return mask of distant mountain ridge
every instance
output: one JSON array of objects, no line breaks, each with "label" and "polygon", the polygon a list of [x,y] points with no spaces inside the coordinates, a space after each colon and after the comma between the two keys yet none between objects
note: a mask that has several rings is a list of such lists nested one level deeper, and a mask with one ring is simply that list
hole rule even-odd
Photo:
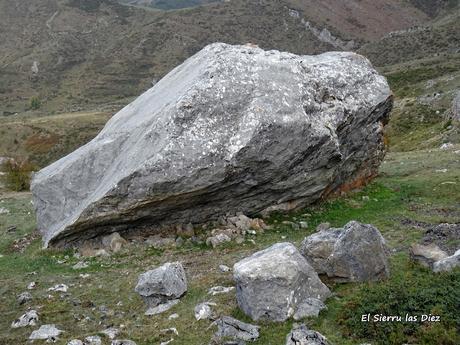
[{"label": "distant mountain ridge", "polygon": [[[254,43],[265,49],[275,49],[301,54],[315,54],[330,50],[350,50],[377,41],[391,31],[402,30],[429,22],[431,17],[408,1],[390,0],[352,0],[348,1],[328,0],[265,0],[253,1],[235,0],[220,2],[197,0],[182,1],[181,4],[208,3],[208,5],[166,12],[122,5],[114,0],[37,0],[32,2],[17,0],[0,0],[0,30],[3,38],[0,42],[0,115],[29,110],[32,98],[39,98],[42,111],[73,111],[111,103],[138,95],[166,73],[209,43],[222,42],[233,44]],[[151,0],[121,0],[125,2],[143,2]],[[445,6],[445,1],[437,1],[439,8]]]},{"label": "distant mountain ridge", "polygon": [[184,8],[189,8],[215,2],[224,1],[222,0],[117,0],[122,4],[135,6],[146,7],[150,7],[163,10],[172,10]]}]

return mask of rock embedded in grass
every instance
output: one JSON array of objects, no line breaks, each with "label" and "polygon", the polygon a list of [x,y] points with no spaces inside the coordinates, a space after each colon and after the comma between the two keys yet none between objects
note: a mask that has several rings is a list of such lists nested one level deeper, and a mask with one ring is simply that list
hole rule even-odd
[{"label": "rock embedded in grass", "polygon": [[256,253],[236,263],[233,270],[236,283],[237,302],[242,311],[254,320],[261,320],[284,321],[294,315],[301,303],[309,298],[316,298],[323,301],[332,294],[330,290],[322,283],[314,269],[291,243],[278,243],[266,249]]},{"label": "rock embedded in grass", "polygon": [[148,271],[140,275],[135,290],[143,298],[147,305],[149,315],[152,315],[163,312],[169,309],[179,301],[177,300],[187,292],[187,281],[185,271],[181,263],[179,262],[174,262],[172,263],[167,263],[153,270]]},{"label": "rock embedded in grass", "polygon": [[32,295],[28,292],[23,292],[18,296],[17,301],[19,305],[22,305],[32,300]]},{"label": "rock embedded in grass", "polygon": [[29,337],[29,340],[48,340],[52,342],[55,342],[58,337],[63,331],[58,329],[54,324],[46,324],[48,325],[43,325],[37,330],[33,331]]},{"label": "rock embedded in grass", "polygon": [[330,345],[326,338],[318,332],[309,329],[303,324],[301,325],[295,326],[286,338],[286,345]]},{"label": "rock embedded in grass", "polygon": [[246,323],[244,323],[238,320],[228,316],[224,316],[214,322],[217,325],[218,329],[214,336],[217,338],[227,338],[240,340],[247,341],[253,341],[259,338],[259,333],[260,327]]},{"label": "rock embedded in grass", "polygon": [[339,237],[343,233],[342,229],[329,228],[319,231],[305,238],[301,244],[300,249],[301,253],[314,268],[318,274],[326,274],[329,270],[329,264],[328,259],[334,250],[334,247]]},{"label": "rock embedded in grass", "polygon": [[454,255],[447,257],[435,262],[433,265],[433,271],[438,273],[439,272],[447,272],[451,271],[455,268],[460,266],[460,249],[454,253]]},{"label": "rock embedded in grass", "polygon": [[195,306],[194,311],[194,313],[196,320],[201,320],[210,319],[212,315],[212,311],[211,306],[216,306],[216,303],[210,302],[205,302],[199,304]]},{"label": "rock embedded in grass", "polygon": [[384,130],[392,105],[392,95],[386,79],[377,72],[366,58],[352,52],[333,52],[311,56],[302,56],[254,47],[215,43],[206,47],[169,73],[153,87],[112,117],[97,137],[81,148],[34,174],[31,185],[37,217],[37,226],[43,235],[44,245],[69,246],[78,245],[81,241],[115,231],[122,233],[145,229],[169,227],[173,232],[175,224],[201,224],[218,220],[220,216],[242,213],[248,216],[276,210],[290,210],[313,203],[331,193],[345,191],[365,183],[375,176],[385,153]]},{"label": "rock embedded in grass", "polygon": [[314,268],[320,273],[324,273],[337,282],[354,282],[373,281],[388,278],[390,274],[388,258],[388,250],[386,243],[379,230],[370,224],[363,224],[356,221],[351,221],[342,228],[331,228],[327,230],[322,230],[305,238],[301,246],[301,252]]},{"label": "rock embedded in grass", "polygon": [[418,244],[412,244],[409,250],[410,259],[413,261],[418,263],[424,266],[429,268],[433,268],[433,264],[437,261],[447,258],[448,254],[442,250],[435,244],[422,245]]},{"label": "rock embedded in grass", "polygon": [[21,315],[18,319],[12,322],[11,327],[13,328],[17,328],[36,325],[39,319],[38,314],[36,310],[30,310],[25,313],[25,314]]},{"label": "rock embedded in grass", "polygon": [[296,311],[293,316],[294,321],[295,320],[299,320],[308,317],[318,317],[319,314],[321,310],[326,309],[327,309],[326,305],[320,300],[316,298],[308,298],[304,300],[297,306]]}]

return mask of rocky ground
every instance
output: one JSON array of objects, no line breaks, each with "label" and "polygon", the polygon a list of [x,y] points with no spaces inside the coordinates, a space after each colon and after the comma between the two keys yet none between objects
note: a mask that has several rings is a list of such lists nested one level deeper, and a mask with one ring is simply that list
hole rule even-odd
[{"label": "rocky ground", "polygon": [[[209,290],[214,287],[236,287],[231,269],[236,262],[275,243],[289,241],[299,247],[304,238],[313,233],[319,224],[328,222],[334,227],[343,227],[350,219],[372,224],[380,230],[390,249],[390,278],[382,282],[368,283],[337,283],[330,279],[322,278],[333,295],[325,301],[327,309],[321,311],[318,318],[301,319],[310,329],[320,332],[332,344],[399,344],[405,342],[428,344],[459,344],[458,316],[451,313],[460,297],[460,271],[436,274],[409,259],[410,244],[433,242],[449,251],[457,245],[454,238],[436,242],[436,237],[430,229],[441,223],[459,224],[460,220],[460,147],[453,145],[446,149],[434,149],[404,153],[390,153],[381,167],[380,176],[364,189],[298,212],[285,215],[275,215],[263,221],[270,227],[262,232],[247,233],[242,240],[233,240],[214,246],[202,234],[199,241],[187,239],[191,234],[186,231],[180,236],[160,241],[133,240],[108,255],[86,257],[74,251],[42,250],[40,238],[34,231],[35,226],[30,194],[2,192],[0,203],[0,344],[23,344],[39,326],[54,324],[62,332],[58,336],[57,344],[65,344],[72,339],[81,339],[99,335],[103,344],[110,344],[113,328],[118,330],[117,339],[129,339],[139,344],[159,344],[174,339],[170,344],[208,344],[219,327],[205,317],[197,320],[195,313],[206,313],[207,305],[212,312],[211,320],[226,315],[260,326],[260,336],[253,344],[284,344],[293,327],[293,321],[278,322],[252,321],[238,308],[235,289],[213,295]],[[145,303],[135,290],[139,274],[168,262],[180,261],[186,273],[188,288],[178,303],[162,315],[145,316]],[[441,314],[442,323],[395,323],[388,326],[363,327],[360,314],[377,312],[394,313],[424,313]],[[30,326],[12,328],[12,323],[29,310],[23,322],[31,322]],[[293,340],[302,330],[301,326],[291,334]]]}]

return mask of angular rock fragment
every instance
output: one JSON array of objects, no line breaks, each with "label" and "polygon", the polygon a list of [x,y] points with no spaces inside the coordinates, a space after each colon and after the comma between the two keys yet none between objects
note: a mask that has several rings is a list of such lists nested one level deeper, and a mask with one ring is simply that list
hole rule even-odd
[{"label": "angular rock fragment", "polygon": [[54,324],[49,324],[47,325],[43,325],[37,330],[33,331],[29,337],[30,340],[49,340],[53,341],[57,339],[58,337],[63,331],[58,329]]},{"label": "angular rock fragment", "polygon": [[178,303],[179,299],[187,290],[187,281],[184,269],[179,261],[172,263],[167,263],[158,268],[146,272],[140,275],[138,283],[134,290],[141,295],[141,296],[147,304],[148,310],[146,314],[151,315],[157,314],[165,311],[169,309],[174,305]]},{"label": "angular rock fragment", "polygon": [[409,252],[411,260],[417,262],[422,265],[426,267],[433,268],[433,264],[437,261],[447,258],[448,254],[442,250],[435,244],[422,245],[418,244],[413,244],[410,248]]},{"label": "angular rock fragment", "polygon": [[160,314],[167,311],[180,302],[180,300],[179,299],[175,299],[173,300],[168,300],[167,302],[161,303],[155,306],[148,307],[147,312],[146,310],[145,315],[150,316]]},{"label": "angular rock fragment", "polygon": [[67,292],[68,290],[68,286],[65,284],[58,284],[48,289],[48,291],[55,292]]},{"label": "angular rock fragment", "polygon": [[318,274],[325,274],[330,270],[328,260],[334,250],[334,247],[340,235],[344,235],[342,229],[328,228],[325,230],[321,230],[305,238],[301,245],[300,250],[301,253],[314,268]]},{"label": "angular rock fragment", "polygon": [[327,309],[326,305],[320,300],[316,298],[307,298],[307,299],[299,303],[299,304],[296,311],[293,316],[294,321],[295,320],[299,320],[306,317],[316,317],[318,316],[320,311],[324,309]]},{"label": "angular rock fragment", "polygon": [[102,331],[101,333],[105,334],[108,338],[113,339],[114,339],[119,335],[120,331],[119,329],[114,327],[110,327]]},{"label": "angular rock fragment", "polygon": [[224,316],[214,322],[218,325],[218,329],[215,335],[218,338],[231,338],[246,341],[252,341],[256,340],[259,336],[259,331],[260,327],[242,322],[231,317]]},{"label": "angular rock fragment", "polygon": [[322,335],[316,331],[310,330],[303,324],[293,328],[291,332],[288,335],[286,339],[286,345],[330,345],[326,338]]},{"label": "angular rock fragment", "polygon": [[24,314],[20,316],[20,318],[12,322],[11,327],[13,328],[17,328],[29,326],[34,326],[38,321],[38,313],[34,310],[29,310]]},{"label": "angular rock fragment", "polygon": [[85,338],[84,344],[87,345],[102,345],[102,341],[101,337],[97,336],[89,336]]},{"label": "angular rock fragment", "polygon": [[331,228],[326,230],[322,230],[308,237],[303,241],[300,249],[302,253],[314,268],[320,273],[324,273],[338,282],[374,281],[388,277],[390,273],[388,259],[388,249],[384,239],[378,230],[370,224],[363,224],[355,221],[351,221],[343,227],[339,229]]},{"label": "angular rock fragment", "polygon": [[283,321],[294,315],[300,304],[308,298],[316,298],[323,301],[331,294],[327,286],[323,284],[314,270],[291,243],[279,243],[240,261],[234,265],[234,277],[237,288],[237,301],[240,308],[254,320],[266,319],[276,321]]},{"label": "angular rock fragment", "polygon": [[23,292],[18,296],[17,301],[20,305],[24,304],[32,300],[32,295],[28,292]]},{"label": "angular rock fragment", "polygon": [[214,286],[216,287],[212,287],[208,290],[208,294],[212,295],[213,296],[221,294],[229,293],[235,289],[235,287],[230,287],[218,286]]},{"label": "angular rock fragment", "polygon": [[84,344],[81,340],[77,339],[73,339],[71,340],[66,344],[69,345],[84,345]]},{"label": "angular rock fragment", "polygon": [[392,104],[392,95],[387,82],[371,65],[366,58],[351,52],[333,52],[309,57],[245,46],[235,46],[216,43],[208,46],[173,70],[154,86],[111,118],[99,135],[86,145],[35,174],[31,185],[37,217],[37,226],[43,235],[44,245],[71,246],[85,240],[117,231],[121,233],[140,229],[190,223],[199,224],[218,220],[221,216],[242,213],[251,217],[266,210],[287,210],[307,205],[335,191],[345,191],[364,183],[374,176],[385,152],[382,127],[387,123]]},{"label": "angular rock fragment", "polygon": [[211,246],[214,248],[224,243],[232,241],[231,240],[231,239],[228,235],[221,233],[218,234],[210,237],[209,236],[206,240],[206,244],[209,246]]},{"label": "angular rock fragment", "polygon": [[450,256],[435,262],[433,265],[433,271],[436,272],[447,272],[451,271],[455,268],[460,266],[460,249],[453,254],[455,255]]},{"label": "angular rock fragment", "polygon": [[129,243],[122,237],[121,237],[119,233],[115,232],[102,238],[102,243],[103,247],[112,252],[115,253],[119,252],[122,248],[123,247],[127,245]]},{"label": "angular rock fragment", "polygon": [[205,302],[199,304],[195,306],[194,311],[195,316],[196,320],[199,320],[210,319],[212,315],[212,311],[211,306],[215,306],[216,304],[212,302]]}]

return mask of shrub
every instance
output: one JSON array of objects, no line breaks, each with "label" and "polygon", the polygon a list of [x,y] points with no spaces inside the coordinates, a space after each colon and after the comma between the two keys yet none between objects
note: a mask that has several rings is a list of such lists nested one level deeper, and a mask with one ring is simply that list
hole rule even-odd
[{"label": "shrub", "polygon": [[30,179],[32,171],[34,171],[36,167],[26,159],[17,161],[12,159],[8,159],[3,165],[3,169],[5,173],[5,181],[8,188],[14,191],[22,191],[30,189]]},{"label": "shrub", "polygon": [[40,108],[41,104],[40,99],[37,97],[35,96],[31,98],[30,103],[30,107],[32,110],[36,110]]},{"label": "shrub", "polygon": [[[377,344],[400,344],[407,343],[449,345],[460,344],[460,336],[456,329],[460,323],[460,314],[458,310],[460,298],[460,269],[450,273],[434,274],[430,270],[417,267],[413,267],[406,270],[401,268],[399,272],[394,272],[389,281],[364,284],[348,300],[344,305],[338,315],[338,322],[343,326],[343,330],[347,335],[362,339],[378,340]],[[361,315],[374,314],[402,316],[403,322],[361,322]],[[441,316],[441,322],[420,322],[421,314],[429,314]],[[418,322],[404,322],[405,314],[412,315],[418,315]]]}]

